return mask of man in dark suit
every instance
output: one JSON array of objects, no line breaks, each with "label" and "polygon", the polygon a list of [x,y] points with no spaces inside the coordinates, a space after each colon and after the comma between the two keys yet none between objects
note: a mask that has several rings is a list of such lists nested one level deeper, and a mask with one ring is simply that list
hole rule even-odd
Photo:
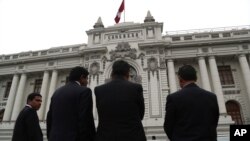
[{"label": "man in dark suit", "polygon": [[36,93],[32,93],[28,95],[27,102],[26,106],[23,109],[18,116],[16,121],[13,134],[12,141],[43,141],[43,136],[42,131],[39,124],[39,119],[36,111],[40,108],[42,100],[42,96],[40,94]]},{"label": "man in dark suit", "polygon": [[93,104],[92,99],[92,94],[91,89],[86,87],[88,78],[88,71],[82,67],[76,67],[71,70],[69,77],[69,83],[61,87],[55,91],[51,99],[50,108],[47,115],[47,136],[49,141],[93,141],[95,133],[95,128],[93,116],[92,111]]},{"label": "man in dark suit", "polygon": [[179,82],[182,89],[172,94],[168,95],[167,99],[166,108],[166,113],[165,118],[164,129],[167,135],[171,141],[217,141],[217,134],[216,129],[218,124],[219,112],[218,104],[216,95],[208,91],[202,89],[198,87],[195,83],[197,79],[196,71],[193,67],[189,65],[184,65],[186,66],[181,67],[178,72]]},{"label": "man in dark suit", "polygon": [[143,119],[144,115],[144,105],[143,90],[141,85],[133,83],[129,81],[128,82],[130,66],[126,61],[119,60],[114,63],[112,67],[112,80],[104,85],[99,86],[95,88],[96,102],[98,112],[99,120],[99,124],[97,129],[97,133],[95,141],[146,141],[146,139],[143,127],[141,120]]}]

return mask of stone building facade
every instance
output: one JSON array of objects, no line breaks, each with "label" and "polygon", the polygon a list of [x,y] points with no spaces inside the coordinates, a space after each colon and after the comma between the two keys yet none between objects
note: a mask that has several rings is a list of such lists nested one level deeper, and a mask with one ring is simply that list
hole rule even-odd
[{"label": "stone building facade", "polygon": [[[218,129],[218,137],[227,137],[229,132],[229,125],[234,123],[239,124],[250,124],[250,71],[249,67],[250,53],[250,26],[233,27],[209,29],[169,32],[162,34],[163,30],[163,23],[156,22],[149,11],[143,23],[126,22],[107,27],[104,27],[100,17],[94,26],[94,28],[87,31],[88,39],[88,43],[66,46],[61,46],[43,50],[18,53],[14,54],[0,55],[0,118],[2,121],[0,124],[0,140],[10,140],[11,134],[15,120],[25,103],[27,95],[32,92],[38,92],[42,94],[43,98],[43,102],[41,108],[38,112],[42,127],[45,131],[45,125],[46,115],[50,103],[50,99],[55,89],[67,83],[69,70],[76,66],[82,66],[88,68],[90,73],[89,80],[89,87],[93,90],[95,86],[103,84],[110,80],[111,66],[115,60],[123,59],[131,65],[130,77],[133,82],[142,84],[145,103],[145,116],[143,122],[148,140],[153,136],[160,140],[165,140],[166,136],[163,130],[163,124],[164,120],[166,99],[167,95],[180,89],[176,75],[178,68],[184,64],[191,64],[196,68],[198,76],[197,84],[201,87],[217,94],[220,111],[220,117]],[[97,126],[98,114],[95,107],[95,98],[93,94],[94,107],[93,111]]]}]

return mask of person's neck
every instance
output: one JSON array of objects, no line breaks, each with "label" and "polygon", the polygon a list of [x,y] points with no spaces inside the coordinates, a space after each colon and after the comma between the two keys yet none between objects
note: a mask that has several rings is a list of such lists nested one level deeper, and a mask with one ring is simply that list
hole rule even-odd
[{"label": "person's neck", "polygon": [[116,76],[112,76],[112,80],[119,79],[127,80],[129,79],[125,76],[122,76],[118,75],[120,76],[114,75]]},{"label": "person's neck", "polygon": [[33,107],[29,104],[26,104],[26,106],[30,107],[31,108]]},{"label": "person's neck", "polygon": [[192,83],[195,83],[195,81],[193,80],[189,81],[186,81],[183,86],[183,88],[188,85]]}]

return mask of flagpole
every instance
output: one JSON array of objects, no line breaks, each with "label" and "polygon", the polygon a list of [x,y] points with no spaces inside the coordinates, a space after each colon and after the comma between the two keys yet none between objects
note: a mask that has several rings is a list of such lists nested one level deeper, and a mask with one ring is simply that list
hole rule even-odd
[{"label": "flagpole", "polygon": [[124,1],[124,24],[125,22],[125,0]]}]

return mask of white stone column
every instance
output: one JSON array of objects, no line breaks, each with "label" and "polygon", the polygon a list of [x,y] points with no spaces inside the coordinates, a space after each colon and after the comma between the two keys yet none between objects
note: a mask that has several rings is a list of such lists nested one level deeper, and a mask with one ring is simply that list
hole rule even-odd
[{"label": "white stone column", "polygon": [[224,97],[221,84],[219,75],[217,67],[216,61],[214,56],[210,56],[209,59],[209,64],[211,75],[212,81],[214,92],[217,96],[218,103],[219,105],[220,114],[224,114],[225,115],[227,114],[226,110],[225,105]]},{"label": "white stone column", "polygon": [[211,88],[208,75],[206,63],[204,57],[199,57],[198,59],[199,67],[201,75],[202,86],[205,90],[210,91],[211,91]]},{"label": "white stone column", "polygon": [[51,98],[56,88],[56,86],[58,75],[58,71],[57,70],[53,70],[51,79],[50,86],[47,98],[46,105],[46,110],[44,115],[44,119],[46,119],[47,113],[48,112],[51,100]]},{"label": "white stone column", "polygon": [[244,82],[246,87],[246,89],[248,96],[250,102],[250,72],[248,63],[245,55],[244,54],[240,54],[238,58],[239,58],[240,65],[243,75]]},{"label": "white stone column", "polygon": [[168,59],[170,60],[167,60],[168,74],[169,81],[170,93],[176,92],[177,91],[176,78],[175,74],[174,63],[172,59]]},{"label": "white stone column", "polygon": [[12,82],[8,98],[6,107],[5,108],[4,116],[3,117],[3,121],[10,121],[11,119],[12,110],[13,108],[16,95],[16,91],[18,84],[19,79],[19,75],[18,74],[14,74],[12,81]]},{"label": "white stone column", "polygon": [[249,58],[247,59],[248,61],[248,65],[250,65],[250,55],[246,55],[246,58]]},{"label": "white stone column", "polygon": [[45,120],[44,118],[44,114],[46,103],[47,93],[49,78],[49,71],[45,70],[47,71],[44,71],[44,73],[42,83],[41,90],[40,94],[42,95],[42,103],[40,109],[38,111],[38,116],[40,120]]},{"label": "white stone column", "polygon": [[[24,89],[26,84],[27,76],[24,72],[21,76],[21,77],[17,91],[15,99],[15,101],[12,113],[11,119],[12,121],[16,120],[17,117],[24,105],[22,105],[24,98]],[[26,104],[26,101],[25,102]]]}]

